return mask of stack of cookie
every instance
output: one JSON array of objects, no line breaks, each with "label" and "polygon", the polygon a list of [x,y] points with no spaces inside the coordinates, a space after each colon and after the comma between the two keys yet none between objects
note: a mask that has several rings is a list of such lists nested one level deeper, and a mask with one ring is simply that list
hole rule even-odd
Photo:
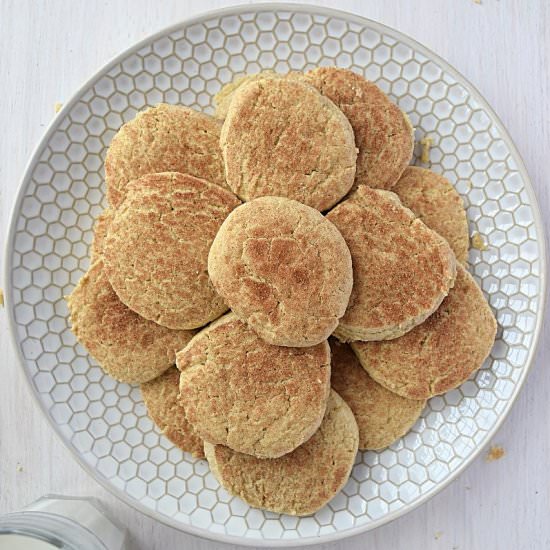
[{"label": "stack of cookie", "polygon": [[406,433],[417,420],[428,398],[457,387],[480,367],[492,347],[496,331],[495,318],[466,266],[469,239],[467,217],[460,197],[446,179],[427,170],[410,166],[414,143],[413,130],[406,115],[375,85],[350,71],[337,68],[319,68],[304,74],[259,73],[229,84],[218,93],[215,118],[185,107],[162,104],[144,111],[122,127],[112,141],[104,165],[109,206],[96,222],[90,267],[68,299],[73,333],[108,374],[122,382],[140,384],[148,413],[162,432],[181,449],[208,460],[213,474],[228,491],[256,507],[296,515],[314,514],[344,486],[359,450],[381,450]]}]

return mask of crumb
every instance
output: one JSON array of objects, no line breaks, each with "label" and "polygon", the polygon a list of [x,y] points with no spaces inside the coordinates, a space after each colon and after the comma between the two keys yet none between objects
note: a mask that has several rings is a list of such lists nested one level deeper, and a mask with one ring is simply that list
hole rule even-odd
[{"label": "crumb", "polygon": [[433,139],[429,137],[425,137],[420,140],[420,144],[422,147],[421,157],[420,159],[423,164],[427,164],[431,161],[430,160],[429,156],[431,147],[433,144]]},{"label": "crumb", "polygon": [[434,539],[437,540],[438,540],[442,537],[443,533],[442,531],[437,531],[434,535]]},{"label": "crumb", "polygon": [[0,307],[3,307],[4,305],[4,294],[2,289],[0,289]]},{"label": "crumb", "polygon": [[505,455],[505,451],[503,447],[499,445],[495,445],[491,446],[485,458],[485,461],[489,463],[500,459]]},{"label": "crumb", "polygon": [[471,239],[471,243],[473,248],[483,251],[488,249],[488,245],[487,244],[480,233],[476,232],[472,235]]},{"label": "crumb", "polygon": [[479,4],[483,3],[480,1],[482,0],[472,0],[475,2],[473,3]]},{"label": "crumb", "polygon": [[61,109],[63,107],[63,103],[57,102],[54,105],[54,109],[57,114]]},{"label": "crumb", "polygon": [[19,472],[23,472],[23,466],[18,462],[16,465],[16,471]]},{"label": "crumb", "polygon": [[467,184],[466,185],[468,190],[471,190],[473,186],[472,187],[472,183],[471,181],[467,181]]}]

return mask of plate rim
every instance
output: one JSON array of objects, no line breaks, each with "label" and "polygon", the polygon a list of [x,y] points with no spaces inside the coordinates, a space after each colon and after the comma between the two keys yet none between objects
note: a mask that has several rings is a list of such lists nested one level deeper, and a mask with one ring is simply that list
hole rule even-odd
[{"label": "plate rim", "polygon": [[[547,242],[538,199],[523,159],[513,139],[497,114],[475,85],[445,59],[404,32],[358,14],[338,9],[310,4],[283,2],[261,2],[253,4],[240,4],[204,11],[192,17],[182,19],[147,36],[119,53],[97,69],[73,94],[51,121],[34,148],[17,187],[16,196],[9,216],[7,236],[4,247],[4,270],[5,305],[7,313],[9,335],[29,390],[56,435],[77,462],[92,479],[125,504],[154,520],[187,534],[218,542],[255,547],[292,547],[334,542],[367,532],[389,523],[422,505],[439,493],[466,470],[480,454],[488,442],[498,431],[509,414],[518,397],[535,360],[540,342],[547,298]],[[41,151],[57,128],[59,120],[68,114],[84,92],[88,90],[100,74],[105,74],[131,54],[159,38],[173,33],[185,26],[190,26],[212,18],[251,12],[259,13],[265,11],[281,11],[322,15],[341,18],[392,35],[409,43],[418,51],[437,63],[460,82],[464,83],[477,95],[476,99],[492,119],[513,155],[530,200],[540,252],[540,279],[541,286],[538,298],[540,312],[535,323],[533,341],[513,394],[495,424],[487,434],[485,444],[478,446],[449,476],[445,481],[439,483],[413,502],[366,524],[329,534],[292,539],[273,539],[255,538],[211,532],[190,523],[184,524],[149,508],[113,486],[79,455],[77,451],[63,435],[58,425],[52,419],[35,389],[29,373],[25,366],[26,360],[16,338],[17,326],[11,297],[13,292],[11,281],[13,244],[16,232],[16,221],[24,195],[25,184],[30,180],[33,168],[39,160]]]}]

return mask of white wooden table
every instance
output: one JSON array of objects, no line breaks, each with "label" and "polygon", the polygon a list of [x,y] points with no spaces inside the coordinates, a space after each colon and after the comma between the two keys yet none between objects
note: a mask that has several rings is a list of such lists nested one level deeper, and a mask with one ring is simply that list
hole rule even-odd
[{"label": "white wooden table", "polygon": [[[157,30],[205,10],[230,5],[233,0],[119,0],[0,0],[0,84],[2,103],[0,117],[0,236],[4,237],[14,196],[28,158],[54,114],[54,104],[68,99],[81,83],[114,55]],[[522,154],[538,194],[548,232],[550,213],[549,189],[550,177],[550,2],[546,0],[442,0],[319,0],[315,4],[337,7],[371,18],[406,32],[445,58],[477,86],[502,118]],[[373,532],[321,548],[357,550],[371,548],[490,550],[550,548],[550,426],[550,375],[546,369],[550,356],[549,335],[541,341],[537,361],[517,402],[495,440],[507,450],[504,459],[487,464],[481,456],[460,478],[421,508]],[[6,317],[0,310],[0,513],[14,510],[48,492],[98,496],[113,514],[129,528],[131,550],[212,549],[230,547],[182,534],[149,519],[118,501],[83,471],[55,435],[31,397],[7,334]]]}]

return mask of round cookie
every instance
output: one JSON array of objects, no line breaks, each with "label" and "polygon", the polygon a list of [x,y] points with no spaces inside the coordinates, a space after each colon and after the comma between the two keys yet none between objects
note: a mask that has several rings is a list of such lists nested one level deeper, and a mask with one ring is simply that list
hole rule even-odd
[{"label": "round cookie", "polygon": [[331,391],[323,421],[318,431],[305,443],[292,452],[279,458],[266,460],[236,452],[224,446],[205,443],[204,450],[212,473],[226,490],[239,497],[252,506],[276,512],[298,516],[304,516],[312,514],[319,510],[337,494],[346,483],[354,463],[358,447],[358,433],[357,424],[350,409],[342,398],[335,392]]},{"label": "round cookie", "polygon": [[272,346],[264,342],[241,321],[232,314],[228,314],[197,334],[186,347],[177,354],[177,366],[181,370],[180,385],[180,402],[185,409],[187,418],[201,438],[213,444],[223,444],[237,451],[263,458],[274,458],[290,452],[310,438],[319,426],[324,414],[330,387],[330,350],[327,342],[308,348],[292,348]]},{"label": "round cookie", "polygon": [[115,291],[123,303],[143,317],[173,329],[190,329],[200,327],[217,318],[226,311],[227,307],[210,282],[207,271],[208,252],[215,235],[225,218],[240,202],[232,193],[214,184],[183,174],[169,172],[144,176],[128,185],[126,199],[115,212],[105,239],[103,253],[106,273]]},{"label": "round cookie", "polygon": [[341,343],[331,338],[330,345],[332,354],[331,363],[331,386],[345,401],[352,410],[358,425],[360,450],[377,450],[385,448],[407,433],[419,417],[425,405],[426,400],[411,400],[398,395],[388,390],[372,379],[363,368],[349,345]]},{"label": "round cookie", "polygon": [[460,385],[476,370],[480,367],[489,354],[494,342],[497,325],[493,314],[481,291],[472,277],[462,265],[458,263],[456,283],[437,311],[422,324],[400,338],[386,342],[353,342],[352,347],[364,368],[375,380],[390,390],[410,399],[426,399],[432,396],[444,393]]},{"label": "round cookie", "polygon": [[178,402],[180,371],[175,367],[171,367],[160,376],[141,385],[141,392],[148,415],[166,437],[178,447],[198,458],[204,458],[203,442],[186,419],[184,409]]},{"label": "round cookie", "polygon": [[284,76],[272,70],[266,70],[261,72],[253,74],[248,74],[238,78],[224,85],[218,93],[214,96],[215,110],[215,117],[222,120],[226,118],[230,104],[237,89],[246,84],[259,80],[280,78]]},{"label": "round cookie", "polygon": [[107,197],[111,206],[116,207],[124,200],[128,183],[147,174],[172,171],[188,174],[225,187],[225,181],[219,141],[221,123],[209,116],[187,107],[162,103],[138,113],[136,117],[122,126],[112,140],[105,159],[105,173]]},{"label": "round cookie", "polygon": [[220,144],[224,161],[227,184],[240,198],[246,201],[263,196],[281,196],[297,200],[321,211],[327,210],[347,194],[353,183],[355,174],[356,152],[353,131],[347,119],[335,105],[311,86],[295,79],[277,78],[258,80],[239,87],[234,95],[221,131]]},{"label": "round cookie", "polygon": [[190,340],[194,333],[190,331],[172,330],[158,325],[141,317],[126,307],[118,298],[105,275],[102,261],[98,260],[91,266],[86,274],[82,277],[70,296],[66,298],[69,308],[72,331],[77,339],[98,362],[104,371],[117,380],[132,384],[145,382],[157,377],[174,364],[176,351],[182,349]]},{"label": "round cookie", "polygon": [[90,249],[90,264],[92,264],[102,256],[104,244],[108,228],[114,215],[114,210],[111,208],[106,208],[98,217],[94,225],[94,234]]},{"label": "round cookie", "polygon": [[359,149],[355,179],[356,185],[364,184],[374,188],[389,189],[395,184],[404,170],[411,160],[414,147],[414,130],[406,114],[399,109],[379,87],[361,76],[349,70],[335,67],[320,67],[306,73],[309,82],[339,107],[349,120],[354,131],[356,145]]},{"label": "round cookie", "polygon": [[335,224],[344,237],[352,255],[354,284],[348,308],[334,334],[342,341],[370,340],[385,340],[399,337],[421,323],[436,310],[453,285],[456,272],[456,261],[448,243],[436,233],[430,229],[408,209],[403,207],[395,194],[387,191],[372,189],[362,184],[351,196],[327,214],[327,218]]},{"label": "round cookie", "polygon": [[461,197],[449,181],[444,177],[429,170],[420,167],[408,166],[392,191],[396,193],[404,206],[408,208],[429,227],[446,239],[454,253],[457,260],[463,263],[467,262],[469,246],[469,232],[466,212]]},{"label": "round cookie", "polygon": [[338,321],[345,313],[352,287],[353,277],[351,257],[344,239],[335,226],[316,210],[293,200],[280,197],[262,197],[242,205],[234,210],[223,223],[211,247],[208,260],[208,271],[215,288],[238,317],[245,321],[263,339],[270,344],[297,347],[311,346],[326,340],[338,325]]}]

